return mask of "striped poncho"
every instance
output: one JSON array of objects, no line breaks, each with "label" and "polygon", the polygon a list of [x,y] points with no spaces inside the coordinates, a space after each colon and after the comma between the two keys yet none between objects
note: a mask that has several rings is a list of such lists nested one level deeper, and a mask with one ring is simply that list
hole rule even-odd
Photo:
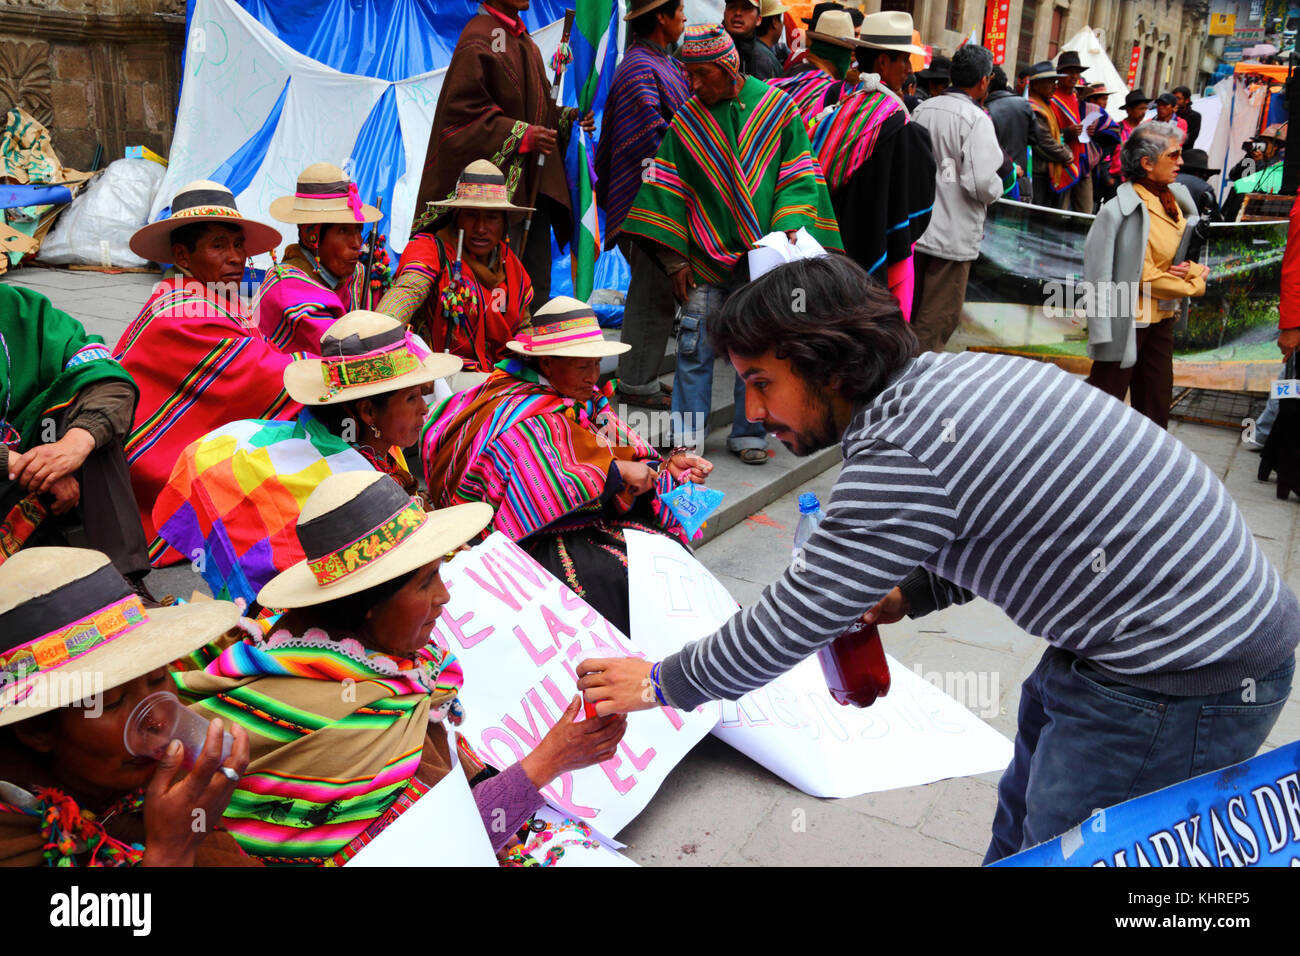
[{"label": "striped poncho", "polygon": [[696,283],[726,284],[740,258],[767,233],[805,228],[827,249],[841,250],[841,240],[824,179],[812,152],[803,120],[789,96],[759,80],[747,76],[737,97],[708,106],[694,96],[676,114],[624,222],[623,230],[665,247],[689,263]]},{"label": "striped poncho", "polygon": [[[423,431],[421,446],[430,498],[434,508],[479,501],[491,504],[497,513],[483,537],[498,529],[517,542],[542,529],[577,527],[603,518],[614,505],[607,491],[616,460],[658,461],[660,456],[614,414],[604,393],[584,405],[559,394],[514,360],[507,360],[480,386],[453,395],[432,411]],[[653,510],[664,531],[688,542],[680,525],[656,495]],[[666,493],[678,484],[665,466],[656,482],[656,494]]]},{"label": "striped poncho", "polygon": [[767,82],[773,86],[787,93],[792,99],[810,130],[814,121],[826,108],[834,105],[858,88],[859,84],[835,79],[820,69],[809,69],[790,76],[775,77]]},{"label": "striped poncho", "polygon": [[844,252],[891,289],[906,317],[910,318],[913,288],[913,246],[928,227],[936,188],[936,166],[926,129],[911,121],[902,103],[885,89],[867,85],[849,94],[812,124],[812,143],[832,197],[833,207],[840,222]]},{"label": "striped poncho", "polygon": [[351,275],[341,279],[335,287],[329,289],[299,246],[295,243],[286,250],[284,260],[268,270],[251,308],[256,325],[269,343],[283,351],[299,351],[317,355],[321,338],[330,325],[344,314],[363,307],[365,292],[365,266],[359,262]]},{"label": "striped poncho", "polygon": [[156,566],[175,562],[180,557],[155,535],[152,508],[182,451],[193,441],[230,421],[249,418],[270,419],[292,418],[300,408],[283,390],[283,370],[298,355],[279,351],[262,337],[240,305],[230,301],[221,302],[197,281],[180,277],[160,282],[139,315],[118,340],[114,355],[135,381],[140,391],[133,428],[124,445],[134,491],[149,546],[150,561]]},{"label": "striped poncho", "polygon": [[655,45],[641,38],[634,38],[615,72],[605,107],[602,131],[596,152],[597,197],[600,207],[605,210],[606,248],[611,248],[641,184],[648,160],[653,159],[673,117],[691,95],[689,80],[680,64]]},{"label": "striped poncho", "polygon": [[179,697],[207,719],[217,718],[240,726],[249,734],[250,762],[225,812],[223,824],[247,853],[269,864],[319,866],[355,840],[411,786],[419,770],[421,785],[432,786],[451,769],[445,732],[432,721],[461,719],[457,694],[464,678],[454,655],[430,643],[413,661],[397,661],[348,638],[338,640],[316,628],[297,637],[282,629],[262,642],[240,641],[223,648],[211,644],[182,663],[194,668],[172,672]]}]

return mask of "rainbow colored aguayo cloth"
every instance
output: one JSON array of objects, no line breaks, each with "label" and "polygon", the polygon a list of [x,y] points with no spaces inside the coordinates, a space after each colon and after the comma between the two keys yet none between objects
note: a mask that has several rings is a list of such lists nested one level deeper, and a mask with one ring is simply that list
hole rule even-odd
[{"label": "rainbow colored aguayo cloth", "polygon": [[371,463],[304,409],[294,421],[238,420],[208,433],[183,450],[153,509],[153,519],[161,539],[194,563],[217,599],[245,598],[249,603],[272,577],[305,558],[294,529],[304,501],[324,478],[335,473],[372,469]]},{"label": "rainbow colored aguayo cloth", "polygon": [[623,230],[661,244],[689,262],[696,283],[726,284],[738,260],[767,233],[805,228],[827,249],[843,249],[825,180],[811,150],[804,123],[793,101],[783,92],[753,77],[747,77],[737,97],[709,107],[693,96],[674,117],[624,223]]},{"label": "rainbow colored aguayo cloth", "polygon": [[790,76],[776,77],[767,82],[774,87],[782,90],[790,95],[807,126],[811,127],[815,118],[826,108],[835,104],[858,88],[859,82],[850,83],[845,80],[836,80],[820,69],[808,69]]},{"label": "rainbow colored aguayo cloth", "polygon": [[[196,668],[172,672],[179,696],[205,717],[235,722],[249,733],[251,760],[224,815],[223,824],[245,851],[269,864],[320,865],[364,832],[406,789],[420,767],[427,736],[444,733],[430,723],[444,718],[457,725],[463,716],[457,696],[464,679],[456,656],[430,643],[412,664],[369,651],[353,638],[338,640],[315,628],[299,637],[281,629],[262,642],[239,641],[223,649],[212,643],[183,662]],[[438,780],[422,779],[430,787]]]}]

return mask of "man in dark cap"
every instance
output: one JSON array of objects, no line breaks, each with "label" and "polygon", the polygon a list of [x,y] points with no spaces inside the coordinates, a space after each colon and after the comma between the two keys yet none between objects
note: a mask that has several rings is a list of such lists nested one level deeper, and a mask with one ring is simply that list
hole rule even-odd
[{"label": "man in dark cap", "polygon": [[1141,89],[1135,89],[1126,96],[1124,103],[1126,118],[1119,123],[1120,140],[1111,160],[1108,171],[1111,178],[1117,186],[1123,179],[1120,158],[1120,153],[1124,143],[1136,128],[1146,120],[1150,99]]},{"label": "man in dark cap", "polygon": [[732,39],[741,61],[740,72],[765,81],[781,74],[781,65],[770,48],[757,39],[757,31],[761,18],[759,0],[727,0],[724,9],[723,26]]},{"label": "man in dark cap", "polygon": [[951,84],[951,59],[944,56],[933,56],[930,65],[915,74],[918,82],[918,97],[921,101],[942,94]]},{"label": "man in dark cap", "polygon": [[1213,189],[1207,181],[1209,177],[1220,172],[1219,168],[1209,168],[1207,152],[1197,149],[1183,149],[1183,165],[1174,181],[1186,187],[1202,216],[1212,221],[1222,221],[1222,214]]}]

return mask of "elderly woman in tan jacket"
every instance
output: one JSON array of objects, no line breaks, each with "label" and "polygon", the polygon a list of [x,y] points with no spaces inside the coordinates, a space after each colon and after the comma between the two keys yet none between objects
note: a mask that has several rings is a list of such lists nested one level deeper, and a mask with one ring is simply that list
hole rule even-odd
[{"label": "elderly woman in tan jacket", "polygon": [[1086,239],[1084,254],[1084,280],[1094,303],[1088,316],[1089,356],[1094,360],[1088,382],[1122,401],[1128,393],[1132,407],[1165,429],[1173,387],[1173,325],[1187,305],[1187,297],[1204,295],[1210,271],[1201,264],[1185,260],[1186,241],[1197,221],[1196,208],[1186,188],[1174,181],[1182,163],[1180,130],[1170,124],[1150,123],[1137,128],[1121,148],[1121,163],[1125,179],[1114,200],[1102,206]]}]

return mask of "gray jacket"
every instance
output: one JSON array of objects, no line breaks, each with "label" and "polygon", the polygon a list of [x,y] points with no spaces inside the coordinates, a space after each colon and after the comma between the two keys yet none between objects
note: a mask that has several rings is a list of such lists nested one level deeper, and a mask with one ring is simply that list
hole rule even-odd
[{"label": "gray jacket", "polygon": [[950,90],[921,102],[912,118],[929,132],[937,169],[935,198],[929,226],[916,244],[916,249],[934,257],[955,261],[969,261],[978,258],[987,206],[1002,196],[1003,184],[999,171],[1005,160],[989,115],[965,93]]},{"label": "gray jacket", "polygon": [[[1149,232],[1147,207],[1130,182],[1123,182],[1113,200],[1102,205],[1086,238],[1084,250],[1084,280],[1090,295],[1087,300],[1088,354],[1094,361],[1119,361],[1124,369],[1132,367],[1136,360],[1135,313],[1139,299],[1141,278]],[[1196,207],[1184,185],[1174,183],[1169,186],[1185,218],[1184,237],[1195,227],[1198,217]],[[1185,316],[1189,299],[1183,298],[1174,306]]]}]

